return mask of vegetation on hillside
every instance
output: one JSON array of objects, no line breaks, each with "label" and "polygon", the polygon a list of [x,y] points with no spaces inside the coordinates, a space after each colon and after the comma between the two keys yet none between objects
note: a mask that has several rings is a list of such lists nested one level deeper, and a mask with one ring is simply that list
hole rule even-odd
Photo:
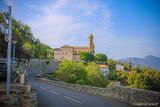
[{"label": "vegetation on hillside", "polygon": [[[33,35],[33,34],[30,27],[27,25],[13,18],[12,21],[12,35],[13,39],[17,41],[16,48],[16,55],[15,53],[16,58],[20,59],[22,58],[26,59],[35,58],[43,58],[41,59],[46,58],[44,59],[49,58],[53,58],[53,49],[46,45],[40,42],[40,40],[35,38]],[[7,44],[4,39],[4,34],[0,33],[0,45],[1,43],[0,47],[1,49],[0,53],[0,57],[1,57],[5,58],[6,56]],[[3,16],[1,12],[0,19],[0,23],[4,24],[3,23]]]},{"label": "vegetation on hillside", "polygon": [[57,71],[52,74],[55,78],[62,80],[69,83],[84,85],[87,85],[99,87],[106,87],[111,85],[107,85],[109,84],[112,84],[112,82],[118,82],[118,80],[121,84],[122,85],[128,86],[134,88],[139,88],[156,91],[160,91],[160,72],[158,72],[152,69],[148,68],[135,67],[128,64],[122,64],[123,65],[125,70],[123,71],[116,71],[116,64],[120,64],[120,63],[114,60],[110,59],[109,59],[104,63],[107,63],[109,66],[110,71],[107,79],[103,76],[102,72],[101,72],[99,67],[95,60],[87,63],[86,62],[82,63],[83,62],[78,62],[63,60],[60,65]]},{"label": "vegetation on hillside", "polygon": [[131,71],[129,72],[128,81],[130,87],[137,88],[141,88],[150,90],[159,91],[160,91],[160,72],[157,72],[154,70],[146,68],[144,68],[142,72],[135,71],[137,70]]},{"label": "vegetation on hillside", "polygon": [[132,66],[129,64],[120,64],[124,66],[124,71],[116,71],[115,68],[115,64],[120,62],[117,62],[111,59],[112,60],[108,60],[108,64],[110,67],[110,72],[108,78],[110,80],[120,81],[122,85],[128,86],[134,88],[138,88],[150,90],[156,91],[160,91],[160,72],[157,72],[157,71],[150,68],[144,67],[145,68],[137,66]]},{"label": "vegetation on hillside", "polygon": [[63,60],[60,64],[58,70],[52,74],[55,78],[62,80],[69,83],[84,85],[88,85],[100,87],[106,87],[107,83],[107,81],[105,81],[104,77],[97,64],[93,62],[91,62],[86,65],[83,64],[83,63],[71,61]]}]

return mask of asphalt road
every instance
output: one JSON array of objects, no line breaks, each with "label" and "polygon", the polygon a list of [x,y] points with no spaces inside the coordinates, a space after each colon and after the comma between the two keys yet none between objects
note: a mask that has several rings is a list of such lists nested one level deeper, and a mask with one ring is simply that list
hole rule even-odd
[{"label": "asphalt road", "polygon": [[82,92],[69,89],[59,87],[46,83],[36,80],[32,78],[31,80],[30,78],[28,83],[32,85],[35,89],[37,93],[38,105],[38,107],[131,107],[131,105],[125,103],[112,99],[105,98],[103,97],[90,94]]}]

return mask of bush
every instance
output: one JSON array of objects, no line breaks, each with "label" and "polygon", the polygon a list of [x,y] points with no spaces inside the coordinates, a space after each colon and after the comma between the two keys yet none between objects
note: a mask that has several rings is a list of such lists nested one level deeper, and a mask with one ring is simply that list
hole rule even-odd
[{"label": "bush", "polygon": [[118,76],[115,70],[110,70],[109,73],[108,79],[111,80],[117,80],[118,78]]},{"label": "bush", "polygon": [[105,79],[101,71],[100,70],[100,69],[96,63],[92,62],[90,64],[89,62],[86,68],[87,74],[88,84],[93,86],[104,87],[106,86]]},{"label": "bush", "polygon": [[142,70],[144,71],[143,72],[131,71],[129,74],[128,78],[128,82],[130,86],[130,87],[139,88],[147,89],[149,90],[160,91],[160,72],[157,72],[151,69],[146,68]]},{"label": "bush", "polygon": [[77,84],[81,85],[85,85],[87,83],[82,79],[78,80],[77,79]]},{"label": "bush", "polygon": [[62,80],[66,82],[72,83],[76,83],[77,81],[78,80],[83,79],[85,82],[86,78],[86,74],[87,76],[86,72],[85,67],[82,63],[77,63],[73,61],[71,61],[63,60],[59,66],[58,70],[56,72],[57,78]]},{"label": "bush", "polygon": [[87,66],[86,66],[81,63],[79,63],[72,61],[63,60],[59,66],[58,70],[54,73],[52,75],[58,79],[62,80],[66,82],[75,84],[84,85],[88,85],[100,87],[106,87],[108,83],[105,79],[97,64],[93,62],[87,64]]}]

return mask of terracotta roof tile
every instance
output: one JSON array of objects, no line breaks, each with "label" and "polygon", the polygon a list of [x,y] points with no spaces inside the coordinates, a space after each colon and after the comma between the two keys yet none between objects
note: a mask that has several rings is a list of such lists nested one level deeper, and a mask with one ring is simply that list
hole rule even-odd
[{"label": "terracotta roof tile", "polygon": [[102,64],[100,64],[99,67],[102,68],[109,68],[108,65]]}]

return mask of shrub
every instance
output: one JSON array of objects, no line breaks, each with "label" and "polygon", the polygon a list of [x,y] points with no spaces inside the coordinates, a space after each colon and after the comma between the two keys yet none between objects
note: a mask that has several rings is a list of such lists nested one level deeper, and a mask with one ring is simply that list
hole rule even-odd
[{"label": "shrub", "polygon": [[77,81],[78,80],[83,79],[85,82],[86,78],[86,74],[87,76],[86,72],[85,67],[82,63],[77,63],[73,61],[71,61],[63,60],[59,66],[58,70],[56,72],[57,78],[62,80],[66,82],[72,83],[76,83]]}]

